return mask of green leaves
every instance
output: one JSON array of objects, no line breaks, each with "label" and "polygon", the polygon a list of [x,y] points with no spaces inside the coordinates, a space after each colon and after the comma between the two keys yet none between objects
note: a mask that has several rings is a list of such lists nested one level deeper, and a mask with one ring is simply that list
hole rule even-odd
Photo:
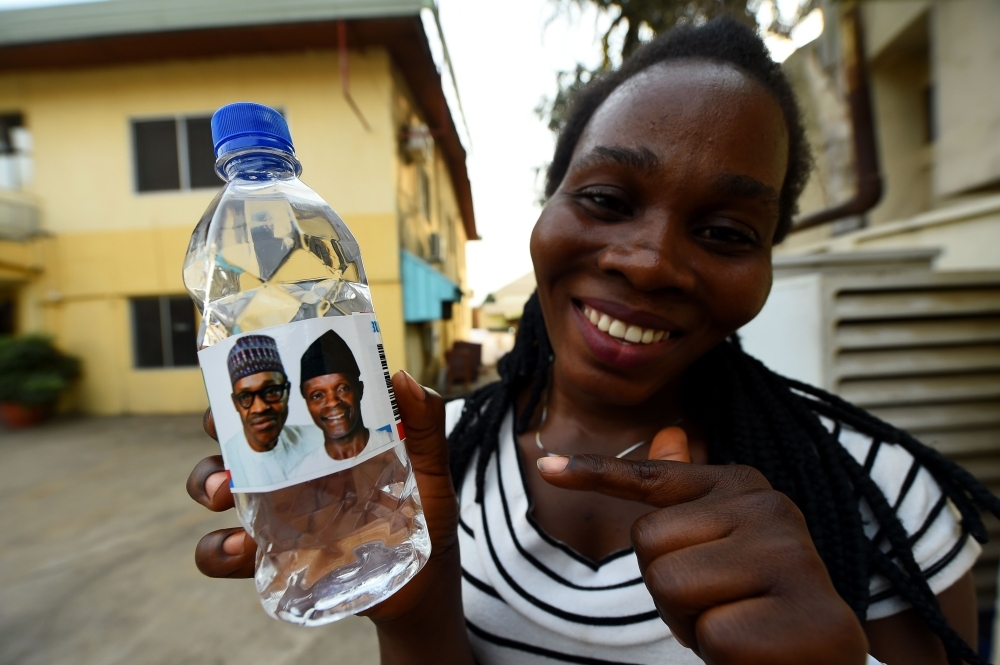
[{"label": "green leaves", "polygon": [[74,357],[68,356],[56,349],[49,338],[37,334],[18,338],[7,336],[0,337],[0,402],[13,402],[28,405],[52,405],[58,398],[80,374],[80,361]]},{"label": "green leaves", "polygon": [[756,28],[758,11],[766,4],[771,4],[771,25],[762,27],[768,31],[785,35],[794,23],[808,12],[815,3],[811,0],[800,0],[791,23],[785,23],[778,17],[773,0],[553,0],[557,14],[568,15],[574,6],[582,10],[593,7],[614,18],[600,38],[603,59],[600,66],[592,70],[579,63],[575,69],[557,73],[558,90],[554,98],[544,97],[535,109],[536,114],[547,123],[550,130],[556,133],[562,128],[573,94],[601,72],[609,69],[633,53],[645,40],[678,26],[699,25],[719,16],[728,16]]}]

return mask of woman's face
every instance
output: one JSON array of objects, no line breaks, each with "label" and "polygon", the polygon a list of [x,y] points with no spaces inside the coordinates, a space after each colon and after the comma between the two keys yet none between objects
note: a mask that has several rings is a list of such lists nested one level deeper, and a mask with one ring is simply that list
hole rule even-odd
[{"label": "woman's face", "polygon": [[759,313],[771,288],[771,244],[778,220],[779,196],[787,168],[788,138],[780,106],[765,88],[732,66],[700,61],[680,61],[654,66],[624,83],[596,111],[577,144],[566,176],[543,210],[532,234],[531,249],[546,326],[555,351],[557,375],[577,388],[619,405],[639,404],[679,378],[687,367]]}]

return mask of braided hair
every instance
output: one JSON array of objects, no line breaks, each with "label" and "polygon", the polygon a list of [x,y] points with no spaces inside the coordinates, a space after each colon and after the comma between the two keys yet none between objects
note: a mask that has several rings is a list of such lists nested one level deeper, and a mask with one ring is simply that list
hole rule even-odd
[{"label": "braided hair", "polygon": [[[699,359],[684,376],[685,412],[698,422],[709,424],[708,441],[709,461],[714,464],[739,463],[756,467],[774,487],[791,498],[803,513],[812,538],[838,592],[863,623],[872,598],[869,591],[869,578],[878,573],[889,581],[895,594],[913,607],[944,644],[950,663],[986,664],[947,623],[934,594],[915,559],[912,547],[921,535],[910,536],[864,464],[859,463],[838,440],[843,425],[872,438],[874,448],[886,443],[903,447],[931,475],[960,514],[964,539],[970,536],[984,544],[988,537],[979,511],[987,510],[1000,517],[1000,501],[968,472],[906,433],[827,392],[776,374],[742,350],[735,335]],[[449,437],[451,471],[456,487],[460,487],[473,457],[478,453],[475,471],[476,502],[481,502],[487,465],[498,447],[501,422],[525,390],[530,394],[514,428],[518,435],[527,431],[544,393],[554,358],[536,292],[527,302],[514,347],[497,365],[501,379],[466,396],[460,419]],[[864,534],[859,501],[865,500],[882,529],[873,539]],[[836,423],[832,432],[823,425],[820,414]],[[887,554],[880,546],[885,539],[891,548]],[[946,507],[942,500],[935,511]]]},{"label": "braided hair", "polygon": [[[873,457],[861,465],[838,440],[842,425],[873,438],[873,450],[884,444],[899,445],[929,472],[961,516],[962,537],[985,543],[988,537],[979,511],[988,511],[1000,517],[1000,501],[964,469],[902,431],[829,393],[774,373],[743,350],[735,334],[694,363],[684,377],[685,412],[699,422],[709,424],[708,449],[711,464],[738,463],[756,467],[774,487],[793,500],[805,516],[810,534],[840,596],[864,623],[869,606],[882,598],[870,596],[869,578],[877,574],[890,581],[891,591],[913,607],[943,643],[950,663],[986,664],[948,624],[935,596],[913,555],[913,546],[922,534],[910,536],[869,472]],[[616,71],[598,79],[578,94],[561,133],[547,176],[547,197],[555,192],[567,171],[575,145],[597,107],[624,81],[656,63],[680,59],[706,59],[731,63],[766,86],[781,106],[789,132],[789,162],[779,204],[779,221],[775,242],[787,233],[810,168],[810,158],[796,102],[786,79],[755,34],[732,20],[716,19],[701,27],[677,29],[642,47]],[[486,466],[498,447],[501,421],[526,391],[529,397],[514,427],[519,435],[527,430],[544,394],[554,356],[536,291],[526,304],[514,347],[498,364],[500,380],[466,396],[461,417],[449,437],[451,471],[457,488],[461,486],[473,458],[478,454],[475,472],[476,502],[482,502]],[[864,533],[860,509],[861,500],[869,506],[881,529],[872,539]],[[833,420],[833,431],[827,430],[819,416]],[[942,498],[932,516],[946,507]],[[887,540],[889,552],[880,546]]]}]

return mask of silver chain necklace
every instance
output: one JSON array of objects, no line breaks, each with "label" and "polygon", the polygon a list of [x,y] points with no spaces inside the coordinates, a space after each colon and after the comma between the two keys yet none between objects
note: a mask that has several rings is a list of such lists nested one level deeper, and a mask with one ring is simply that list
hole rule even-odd
[{"label": "silver chain necklace", "polygon": [[[535,437],[535,441],[538,448],[547,456],[551,457],[562,456],[555,453],[548,452],[542,443],[540,433],[546,422],[547,416],[547,401],[544,406],[540,424],[536,430]],[[649,441],[642,440],[619,453],[614,457],[621,458],[645,445]]]}]

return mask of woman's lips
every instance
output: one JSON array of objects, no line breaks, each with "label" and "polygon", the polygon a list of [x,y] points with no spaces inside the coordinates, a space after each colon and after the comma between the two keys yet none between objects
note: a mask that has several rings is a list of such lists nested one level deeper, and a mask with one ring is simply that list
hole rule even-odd
[{"label": "woman's lips", "polygon": [[[671,331],[630,326],[588,305],[572,307],[582,335],[593,353],[601,360],[609,364],[627,369],[641,366],[650,362],[661,355],[666,344],[670,343]],[[592,322],[595,317],[598,323]]]},{"label": "woman's lips", "polygon": [[656,330],[677,331],[680,327],[677,322],[661,316],[610,301],[587,297],[574,298],[574,301],[623,322],[626,326],[633,325]]},{"label": "woman's lips", "polygon": [[588,318],[590,322],[602,332],[606,332],[609,336],[632,343],[648,344],[659,341],[670,336],[669,330],[665,330],[653,328],[646,328],[636,325],[630,325],[599,310],[585,304],[582,308],[584,316]]}]

